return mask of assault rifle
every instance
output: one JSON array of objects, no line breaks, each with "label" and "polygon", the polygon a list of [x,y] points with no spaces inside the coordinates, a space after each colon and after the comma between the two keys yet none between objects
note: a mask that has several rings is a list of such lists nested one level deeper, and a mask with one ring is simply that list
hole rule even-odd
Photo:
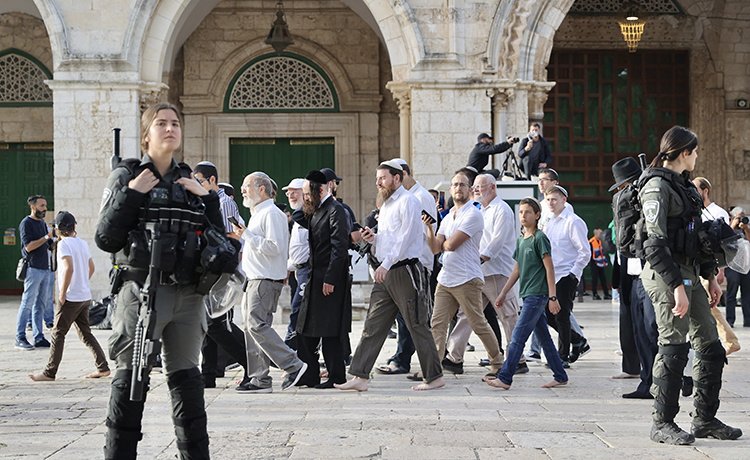
[{"label": "assault rifle", "polygon": [[113,128],[113,141],[111,163],[111,170],[114,170],[121,161],[120,150],[120,136],[121,128]]},{"label": "assault rifle", "polygon": [[639,162],[641,169],[641,170],[645,170],[647,168],[646,155],[645,153],[640,153],[638,156]]},{"label": "assault rifle", "polygon": [[146,223],[146,231],[149,237],[151,254],[148,274],[140,293],[140,309],[138,321],[135,328],[134,347],[132,361],[133,372],[131,382],[130,401],[142,401],[145,396],[145,383],[159,353],[161,346],[161,342],[153,337],[156,323],[156,292],[160,279],[161,273],[160,269],[162,249],[158,223]]}]

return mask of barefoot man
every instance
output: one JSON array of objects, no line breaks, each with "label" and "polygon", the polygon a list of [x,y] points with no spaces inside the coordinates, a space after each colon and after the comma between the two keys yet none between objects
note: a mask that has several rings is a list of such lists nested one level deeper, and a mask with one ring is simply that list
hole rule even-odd
[{"label": "barefoot man", "polygon": [[367,227],[362,230],[362,237],[372,245],[373,254],[380,264],[376,270],[374,278],[375,283],[370,298],[370,304],[361,340],[353,357],[349,372],[355,377],[343,384],[333,386],[342,390],[367,391],[370,373],[398,312],[402,314],[415,345],[424,378],[423,383],[413,386],[413,390],[429,390],[439,388],[445,385],[436,347],[429,329],[429,281],[418,257],[426,243],[421,218],[422,209],[417,199],[402,186],[403,168],[399,162],[391,160],[381,163],[377,169],[376,180],[379,197],[383,204],[380,210],[377,234]]}]

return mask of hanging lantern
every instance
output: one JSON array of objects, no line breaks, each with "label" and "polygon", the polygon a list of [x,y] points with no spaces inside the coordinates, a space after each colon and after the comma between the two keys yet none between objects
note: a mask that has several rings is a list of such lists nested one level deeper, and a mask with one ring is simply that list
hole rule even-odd
[{"label": "hanging lantern", "polygon": [[294,43],[294,41],[289,31],[287,23],[285,19],[285,14],[283,8],[283,2],[279,0],[277,4],[276,18],[268,35],[264,42],[274,48],[279,55],[290,45]]},{"label": "hanging lantern", "polygon": [[622,34],[630,53],[635,53],[643,34],[645,23],[645,21],[640,19],[634,15],[629,15],[624,22],[618,22]]}]

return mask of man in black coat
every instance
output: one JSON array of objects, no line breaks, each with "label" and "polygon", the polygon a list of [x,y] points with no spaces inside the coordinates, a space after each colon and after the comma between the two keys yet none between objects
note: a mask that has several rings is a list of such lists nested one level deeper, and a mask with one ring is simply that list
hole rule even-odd
[{"label": "man in black coat", "polygon": [[477,143],[470,153],[467,165],[474,168],[479,173],[483,173],[482,172],[489,162],[489,156],[492,155],[505,152],[511,148],[513,143],[518,142],[518,139],[510,136],[507,138],[507,142],[502,142],[498,144],[494,144],[493,138],[489,135],[485,133],[480,133],[477,138]]},{"label": "man in black coat", "polygon": [[[307,176],[303,186],[303,210],[308,223],[310,247],[310,261],[312,270],[300,309],[297,326],[299,353],[300,358],[308,364],[308,370],[298,384],[319,388],[333,388],[333,384],[346,382],[345,356],[343,344],[351,330],[351,285],[348,250],[351,230],[350,217],[344,208],[331,194],[326,184],[326,177],[321,171],[311,171]],[[322,338],[322,354],[329,374],[328,381],[320,383],[316,349]]]},{"label": "man in black coat", "polygon": [[540,169],[548,168],[551,162],[552,156],[549,145],[540,132],[541,127],[539,123],[535,122],[531,124],[529,134],[521,140],[518,153],[522,161],[522,168],[527,177],[537,176]]}]

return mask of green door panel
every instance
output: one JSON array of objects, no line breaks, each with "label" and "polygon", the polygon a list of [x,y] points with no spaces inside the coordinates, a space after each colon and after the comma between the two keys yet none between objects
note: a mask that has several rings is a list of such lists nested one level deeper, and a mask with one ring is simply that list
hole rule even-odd
[{"label": "green door panel", "polygon": [[[0,293],[16,293],[22,291],[22,283],[15,280],[15,268],[21,255],[20,233],[18,229],[19,223],[30,212],[26,201],[29,195],[40,194],[45,196],[50,210],[54,210],[53,175],[53,153],[51,144],[0,144],[0,169],[3,173],[4,180],[0,182],[0,193],[3,198],[0,202],[0,230],[3,234],[3,243],[0,247]],[[50,221],[52,216],[48,213],[46,220]]]},{"label": "green door panel", "polygon": [[257,171],[262,171],[269,175],[277,184],[279,188],[276,202],[289,204],[281,188],[285,186],[294,178],[305,177],[310,170],[328,167],[335,169],[335,147],[333,138],[283,138],[279,139],[267,138],[242,139],[233,137],[230,141],[230,168],[229,175],[231,183],[235,189],[235,198],[243,218],[248,219],[249,213],[247,209],[242,206],[242,198],[240,188],[245,176],[250,173]]}]

